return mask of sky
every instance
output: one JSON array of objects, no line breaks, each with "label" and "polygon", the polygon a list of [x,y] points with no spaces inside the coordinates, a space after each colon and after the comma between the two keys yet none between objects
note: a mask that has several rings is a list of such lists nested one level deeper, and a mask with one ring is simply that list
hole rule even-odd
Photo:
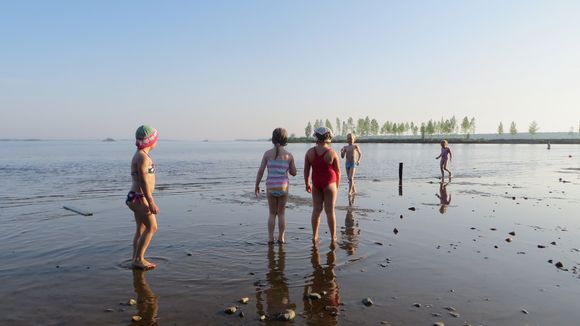
[{"label": "sky", "polygon": [[0,138],[81,139],[130,139],[139,125],[148,124],[158,129],[161,138],[192,140],[267,139],[275,127],[284,127],[292,134],[302,136],[307,123],[320,119],[375,118],[381,125],[386,121],[421,123],[430,119],[475,117],[477,133],[495,133],[500,121],[507,128],[512,121],[524,132],[532,121],[537,122],[541,132],[579,130],[580,119],[580,1],[509,0],[463,1],[346,1],[342,0],[314,1],[285,0],[275,1],[128,1],[95,0],[91,1],[0,0]]}]

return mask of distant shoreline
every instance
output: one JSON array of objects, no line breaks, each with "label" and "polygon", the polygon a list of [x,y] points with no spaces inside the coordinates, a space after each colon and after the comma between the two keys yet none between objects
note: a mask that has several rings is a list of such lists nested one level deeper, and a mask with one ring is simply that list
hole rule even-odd
[{"label": "distant shoreline", "polygon": [[[541,138],[533,139],[525,139],[519,138],[509,139],[504,139],[460,138],[448,137],[442,136],[438,138],[427,138],[423,139],[419,138],[384,138],[362,137],[357,138],[356,142],[361,143],[391,143],[426,144],[439,143],[443,139],[447,139],[450,143],[461,144],[545,144],[580,144],[580,138],[550,139]],[[290,143],[310,143],[314,142],[314,138],[299,137],[301,138],[292,138],[287,141]],[[332,142],[346,142],[346,139],[342,137],[335,137]]]}]

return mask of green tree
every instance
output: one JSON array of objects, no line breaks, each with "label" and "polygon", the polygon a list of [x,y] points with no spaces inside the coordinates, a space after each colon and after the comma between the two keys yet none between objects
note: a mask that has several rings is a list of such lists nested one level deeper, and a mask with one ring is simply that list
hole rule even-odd
[{"label": "green tree", "polygon": [[365,135],[366,133],[365,124],[365,120],[361,118],[360,117],[357,121],[356,133],[360,135]]},{"label": "green tree", "polygon": [[313,131],[312,125],[309,121],[305,129],[305,136],[307,137],[311,137],[313,133]]},{"label": "green tree", "polygon": [[337,135],[341,134],[341,122],[339,118],[337,116],[336,121],[336,133]]},{"label": "green tree", "polygon": [[503,135],[504,131],[503,123],[501,122],[500,121],[498,128],[498,135]]},{"label": "green tree", "polygon": [[461,126],[460,125],[462,133],[466,135],[467,138],[469,133],[470,129],[470,122],[467,116],[465,116],[462,121]]},{"label": "green tree", "polygon": [[364,121],[365,129],[367,137],[370,134],[371,130],[371,121],[369,117],[370,116],[367,116]]},{"label": "green tree", "polygon": [[469,129],[471,134],[475,134],[476,126],[475,119],[476,118],[472,117],[469,123]]},{"label": "green tree", "polygon": [[450,118],[449,132],[454,134],[455,133],[456,133],[458,127],[457,125],[457,121],[455,117],[456,116],[452,116],[451,120]]},{"label": "green tree", "polygon": [[422,122],[421,125],[420,129],[421,137],[422,140],[425,140],[426,128],[426,126],[424,122]]},{"label": "green tree", "polygon": [[435,132],[435,126],[432,120],[429,120],[426,126],[426,130],[425,130],[428,135],[433,135]]},{"label": "green tree", "polygon": [[342,136],[346,136],[349,130],[348,129],[347,123],[344,120],[342,123]]},{"label": "green tree", "polygon": [[516,125],[514,121],[512,121],[510,127],[510,134],[513,136],[517,134],[518,132]]},{"label": "green tree", "polygon": [[379,134],[379,125],[377,120],[373,118],[370,123],[370,130],[371,134],[375,136]]},{"label": "green tree", "polygon": [[533,136],[536,134],[539,129],[538,125],[536,121],[532,121],[529,126],[529,130],[528,128],[529,133]]},{"label": "green tree", "polygon": [[352,117],[349,117],[347,121],[348,129],[349,132],[351,132],[355,131],[355,126],[354,121]]},{"label": "green tree", "polygon": [[329,129],[334,132],[332,124],[330,121],[331,120],[326,119],[325,122],[325,127]]}]

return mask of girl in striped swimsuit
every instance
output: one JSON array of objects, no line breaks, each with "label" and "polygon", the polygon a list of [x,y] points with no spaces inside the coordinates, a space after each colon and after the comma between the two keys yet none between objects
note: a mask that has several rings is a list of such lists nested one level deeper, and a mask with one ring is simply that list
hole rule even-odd
[{"label": "girl in striped swimsuit", "polygon": [[260,194],[260,183],[263,177],[264,172],[267,167],[268,173],[266,183],[268,204],[269,208],[268,231],[268,239],[269,244],[274,244],[274,234],[276,215],[278,218],[278,231],[279,229],[278,243],[285,243],[285,206],[288,199],[288,186],[289,184],[288,173],[294,177],[297,173],[294,161],[293,155],[285,149],[288,138],[288,134],[286,130],[282,128],[277,128],[273,130],[272,138],[273,148],[265,152],[262,158],[261,164],[256,177],[255,192],[257,198]]}]

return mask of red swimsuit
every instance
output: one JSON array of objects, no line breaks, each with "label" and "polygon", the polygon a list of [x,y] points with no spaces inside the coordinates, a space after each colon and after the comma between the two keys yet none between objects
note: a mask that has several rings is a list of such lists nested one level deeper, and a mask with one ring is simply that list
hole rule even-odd
[{"label": "red swimsuit", "polygon": [[332,164],[327,163],[324,159],[324,157],[331,148],[329,148],[320,155],[317,154],[316,149],[314,149],[315,159],[311,162],[312,170],[312,179],[314,187],[320,190],[323,190],[329,185],[337,182],[337,175],[334,169]]}]

